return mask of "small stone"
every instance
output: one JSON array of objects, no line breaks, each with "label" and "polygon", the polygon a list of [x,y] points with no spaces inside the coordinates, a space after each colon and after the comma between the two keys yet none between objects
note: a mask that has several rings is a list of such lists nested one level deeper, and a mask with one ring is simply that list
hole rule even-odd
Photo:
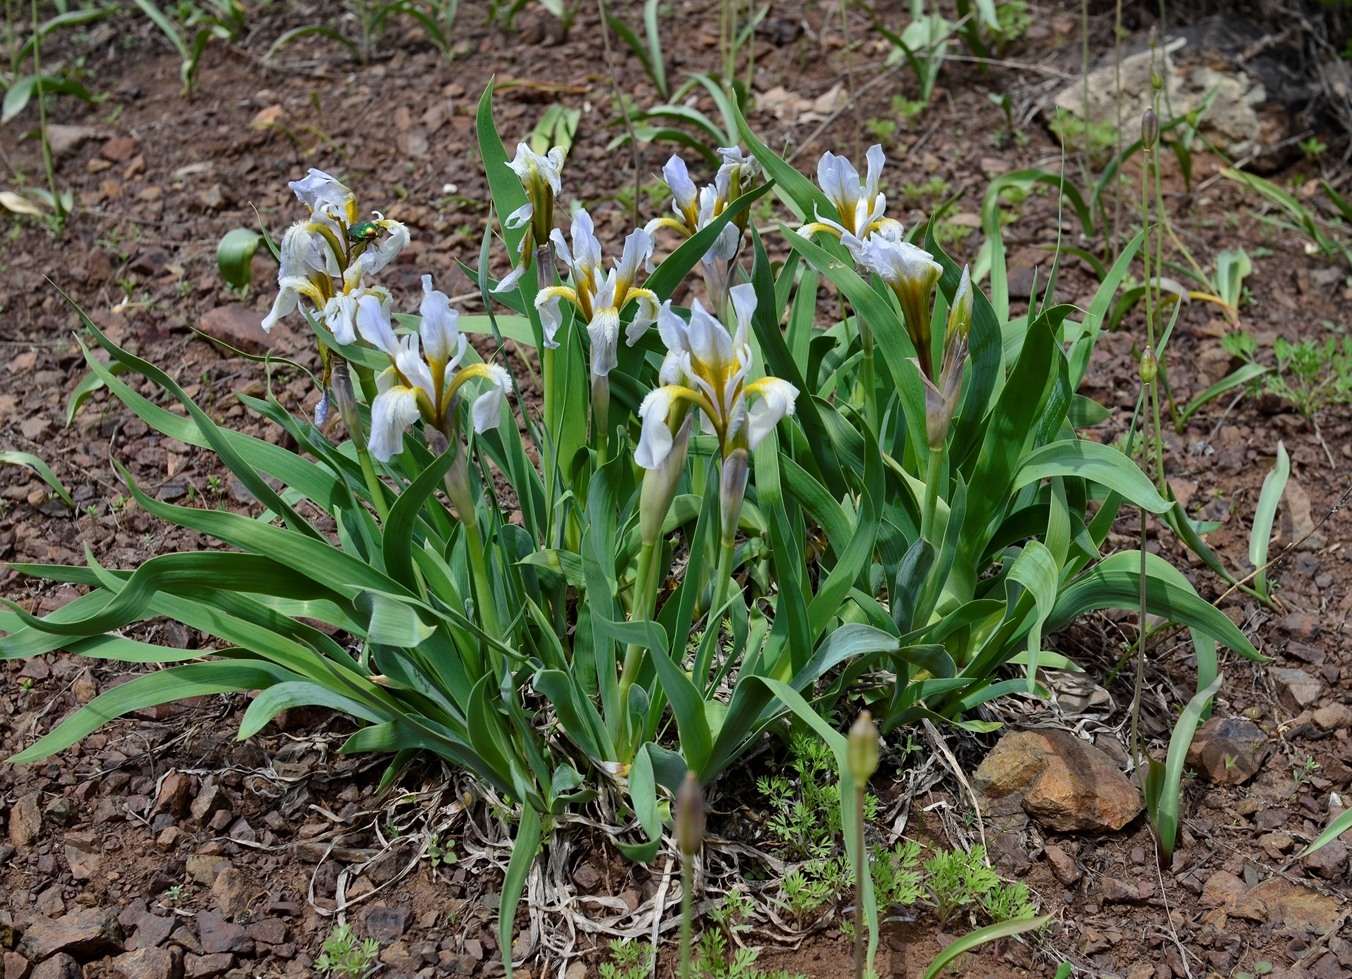
[{"label": "small stone", "polygon": [[382,945],[389,945],[402,937],[412,920],[412,909],[404,906],[394,908],[378,903],[370,906],[361,913],[360,920],[364,937],[374,939]]},{"label": "small stone", "polygon": [[184,979],[212,979],[225,973],[233,967],[235,961],[234,956],[226,952],[221,952],[201,956],[195,955],[189,955],[185,957],[183,971]]},{"label": "small stone", "polygon": [[30,975],[28,979],[83,979],[83,971],[78,961],[70,955],[63,952],[54,955],[38,964]]},{"label": "small stone", "polygon": [[211,886],[219,875],[231,867],[230,861],[225,857],[215,854],[192,854],[187,857],[185,863],[185,870],[188,878],[196,883]]},{"label": "small stone", "polygon": [[258,311],[239,303],[233,303],[210,310],[202,316],[199,322],[199,329],[202,334],[231,348],[253,355],[263,354],[268,348],[268,335],[263,331]]},{"label": "small stone", "polygon": [[1276,861],[1281,860],[1294,844],[1292,836],[1286,832],[1279,831],[1268,833],[1259,838],[1259,844],[1270,859]]},{"label": "small stone", "polygon": [[1314,614],[1306,612],[1292,612],[1282,617],[1276,624],[1277,629],[1297,639],[1308,641],[1316,637],[1319,633],[1319,620]]},{"label": "small stone", "polygon": [[268,945],[280,945],[286,942],[287,936],[287,928],[284,922],[277,918],[258,918],[250,922],[246,929],[246,934],[256,942]]},{"label": "small stone", "polygon": [[1139,904],[1144,902],[1139,887],[1116,877],[1104,877],[1100,884],[1100,895],[1104,904]]},{"label": "small stone", "polygon": [[575,869],[572,875],[573,881],[583,893],[594,893],[601,882],[600,874],[590,862],[583,862]]},{"label": "small stone", "polygon": [[1290,883],[1280,878],[1273,878],[1258,884],[1248,895],[1261,902],[1267,910],[1267,921],[1298,930],[1322,933],[1330,929],[1339,917],[1341,911],[1338,901],[1304,887]]},{"label": "small stone", "polygon": [[1067,887],[1074,886],[1083,877],[1082,872],[1075,861],[1064,849],[1054,844],[1050,844],[1045,847],[1044,853],[1053,874],[1060,883]]},{"label": "small stone", "polygon": [[1352,706],[1340,703],[1326,705],[1315,710],[1311,718],[1316,728],[1322,731],[1333,731],[1352,728]]},{"label": "small stone", "polygon": [[39,793],[29,793],[19,798],[10,809],[8,831],[11,842],[18,847],[27,847],[40,835],[42,827],[42,818],[39,804],[40,798]]},{"label": "small stone", "polygon": [[580,960],[574,960],[566,969],[564,979],[586,979],[587,973],[586,963]]},{"label": "small stone", "polygon": [[1325,691],[1323,682],[1302,670],[1293,668],[1271,668],[1270,673],[1275,686],[1279,702],[1293,713],[1298,713],[1319,701]]},{"label": "small stone", "polygon": [[1209,782],[1220,785],[1238,785],[1253,777],[1260,769],[1266,754],[1267,735],[1256,724],[1244,718],[1232,717],[1213,717],[1197,731],[1187,753],[1186,764],[1197,772],[1200,777]]},{"label": "small stone", "polygon": [[151,810],[156,813],[168,813],[178,819],[184,818],[188,813],[192,799],[193,781],[192,777],[172,770],[162,779]]},{"label": "small stone", "polygon": [[484,955],[484,950],[483,943],[477,939],[469,939],[464,942],[464,949],[467,954],[477,962],[483,961]]},{"label": "small stone", "polygon": [[249,908],[253,901],[255,889],[243,872],[231,866],[219,874],[212,885],[212,895],[217,908],[230,917],[234,917]]},{"label": "small stone", "polygon": [[199,823],[206,823],[217,813],[227,808],[230,804],[215,777],[209,775],[204,778],[198,793],[191,805],[190,809],[192,817]]},{"label": "small stone", "polygon": [[1329,880],[1341,880],[1347,875],[1349,868],[1349,847],[1340,840],[1335,839],[1302,859],[1302,865],[1308,870]]},{"label": "small stone", "polygon": [[198,194],[199,201],[206,210],[217,211],[225,207],[225,200],[220,184],[213,184]]},{"label": "small stone", "polygon": [[136,154],[139,148],[139,143],[135,138],[122,136],[110,138],[100,150],[100,156],[108,161],[116,163],[125,163],[132,159]]},{"label": "small stone", "polygon": [[243,926],[227,921],[223,916],[210,912],[204,911],[197,914],[198,935],[202,952],[208,954],[227,952],[234,952],[245,954],[252,951],[253,947],[252,941],[248,939]]},{"label": "small stone", "polygon": [[169,950],[152,947],[143,947],[119,956],[112,961],[111,973],[114,979],[172,979],[182,971],[177,969],[174,955]]},{"label": "small stone", "polygon": [[27,959],[16,952],[6,950],[0,958],[1,975],[6,979],[27,979],[31,966]]},{"label": "small stone", "polygon": [[123,951],[123,932],[115,916],[105,909],[89,908],[53,919],[43,916],[36,918],[29,924],[16,950],[31,960],[45,960],[61,951],[87,960]]},{"label": "small stone", "polygon": [[165,942],[172,933],[176,923],[174,918],[153,914],[148,909],[137,915],[131,927],[135,927],[135,942],[137,947],[157,946]]},{"label": "small stone", "polygon": [[103,855],[99,845],[91,836],[72,834],[67,834],[65,838],[64,852],[71,875],[75,880],[86,881],[102,873]]}]

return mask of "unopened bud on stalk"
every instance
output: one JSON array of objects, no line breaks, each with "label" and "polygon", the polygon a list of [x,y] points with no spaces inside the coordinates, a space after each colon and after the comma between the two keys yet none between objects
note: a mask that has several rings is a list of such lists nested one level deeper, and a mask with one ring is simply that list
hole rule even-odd
[{"label": "unopened bud on stalk", "polygon": [[702,845],[706,821],[705,801],[703,792],[698,779],[693,772],[688,772],[677,794],[675,801],[675,829],[677,844],[682,854],[688,858],[697,855]]},{"label": "unopened bud on stalk", "polygon": [[1142,115],[1141,128],[1142,147],[1147,150],[1152,150],[1158,140],[1159,128],[1158,117],[1153,107],[1147,107]]},{"label": "unopened bud on stalk", "polygon": [[645,471],[641,490],[639,515],[641,540],[646,543],[655,542],[660,535],[662,525],[673,500],[686,463],[691,422],[687,415],[673,437],[672,447],[659,466]]},{"label": "unopened bud on stalk", "polygon": [[1164,81],[1162,73],[1158,68],[1152,68],[1150,74],[1150,82],[1152,90],[1156,92],[1162,91],[1164,86]]},{"label": "unopened bud on stalk", "polygon": [[346,361],[334,355],[330,384],[335,405],[349,435],[361,433],[361,426],[357,403],[352,384],[348,365]]},{"label": "unopened bud on stalk", "polygon": [[1139,375],[1142,383],[1149,385],[1155,382],[1158,372],[1158,360],[1152,348],[1146,347],[1141,356],[1139,368]]},{"label": "unopened bud on stalk", "polygon": [[866,710],[861,712],[849,731],[847,745],[847,760],[851,776],[857,787],[862,788],[878,768],[880,755],[880,741],[878,731],[872,720],[871,713]]},{"label": "unopened bud on stalk", "polygon": [[735,535],[744,499],[748,475],[748,454],[746,449],[738,448],[732,451],[723,462],[721,474],[720,499],[721,531],[723,541],[731,541]]}]

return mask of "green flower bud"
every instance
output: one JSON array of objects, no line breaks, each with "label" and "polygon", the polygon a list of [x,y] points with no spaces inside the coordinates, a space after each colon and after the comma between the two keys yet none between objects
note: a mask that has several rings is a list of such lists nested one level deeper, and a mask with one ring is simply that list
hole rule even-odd
[{"label": "green flower bud", "polygon": [[1158,373],[1158,362],[1155,352],[1148,346],[1141,355],[1139,370],[1139,375],[1142,383],[1149,385],[1154,383]]},{"label": "green flower bud", "polygon": [[1153,108],[1147,107],[1142,115],[1141,128],[1141,137],[1143,149],[1149,150],[1154,147],[1158,139],[1159,129],[1158,116]]},{"label": "green flower bud", "polygon": [[674,817],[676,840],[681,853],[687,857],[695,857],[701,848],[705,830],[706,816],[704,795],[698,779],[693,772],[688,772],[676,796]]},{"label": "green flower bud", "polygon": [[880,740],[878,731],[872,720],[870,712],[862,711],[850,729],[847,744],[847,759],[850,773],[857,787],[862,787],[877,770],[880,756]]},{"label": "green flower bud", "polygon": [[721,473],[720,500],[721,534],[724,541],[732,541],[736,532],[744,499],[748,475],[748,452],[741,447],[732,451],[723,462]]}]

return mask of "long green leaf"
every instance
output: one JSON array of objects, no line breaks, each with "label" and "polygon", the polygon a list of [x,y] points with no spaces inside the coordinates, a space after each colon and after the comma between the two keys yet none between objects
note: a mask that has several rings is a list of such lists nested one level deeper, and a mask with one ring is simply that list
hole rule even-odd
[{"label": "long green leaf", "polygon": [[1157,844],[1166,861],[1172,856],[1178,827],[1181,785],[1187,754],[1203,713],[1221,687],[1223,678],[1219,674],[1211,683],[1192,697],[1180,716],[1171,735],[1163,773],[1163,782],[1157,786],[1158,794],[1151,802],[1151,820],[1155,828]]},{"label": "long green leaf", "polygon": [[18,451],[7,450],[0,452],[0,465],[20,465],[33,469],[37,474],[68,506],[73,507],[74,503],[70,495],[61,481],[44,461],[35,455]]},{"label": "long green leaf", "polygon": [[1249,544],[1249,561],[1257,569],[1253,584],[1260,594],[1268,595],[1268,585],[1266,567],[1271,534],[1276,514],[1290,474],[1290,460],[1283,443],[1279,441],[1274,469],[1265,477],[1255,513]]},{"label": "long green leaf", "polygon": [[1152,513],[1163,513],[1171,508],[1171,504],[1160,496],[1149,479],[1136,464],[1114,447],[1085,440],[1076,439],[1052,442],[1032,452],[1020,466],[1011,487],[1015,490],[1044,479],[1058,476],[1082,478],[1102,486]]},{"label": "long green leaf", "polygon": [[1050,922],[1053,916],[1045,915],[1039,917],[1010,920],[985,926],[972,931],[945,947],[928,966],[924,974],[924,979],[937,979],[949,964],[961,955],[989,942],[1003,940],[1025,932],[1040,929]]}]

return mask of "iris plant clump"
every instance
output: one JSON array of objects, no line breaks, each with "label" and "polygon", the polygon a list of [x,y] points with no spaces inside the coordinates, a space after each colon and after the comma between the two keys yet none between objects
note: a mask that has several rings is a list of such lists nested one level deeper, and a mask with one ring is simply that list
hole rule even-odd
[{"label": "iris plant clump", "polygon": [[[490,89],[480,103],[476,131],[504,249],[473,272],[490,309],[460,314],[425,275],[416,317],[378,278],[409,240],[408,228],[376,211],[364,217],[350,188],[317,169],[290,185],[307,213],[283,235],[277,295],[261,328],[304,318],[315,334],[322,369],[314,421],[269,397],[240,399],[287,435],[273,442],[221,428],[171,377],[85,323],[86,362],[107,391],[163,435],[212,450],[260,503],[251,515],[163,503],[129,480],[131,496],[153,516],[210,536],[225,547],[155,556],[136,568],[15,566],[20,571],[81,585],[86,593],[50,616],[0,611],[0,657],[27,657],[59,649],[161,666],[87,703],[13,759],[32,762],[65,748],[114,716],[207,692],[255,691],[238,732],[249,738],[290,706],[321,704],[359,722],[342,750],[388,754],[387,784],[416,753],[431,752],[473,775],[517,815],[498,943],[510,955],[514,907],[545,837],[546,817],[597,801],[624,815],[614,843],[635,860],[657,856],[677,791],[710,784],[792,713],[833,746],[847,803],[876,765],[876,739],[863,730],[850,748],[829,720],[838,706],[866,707],[881,733],[924,719],[988,729],[977,708],[1002,694],[1043,695],[1039,669],[1074,665],[1044,647],[1044,637],[1089,610],[1146,604],[1148,613],[1188,626],[1200,652],[1220,644],[1257,658],[1249,641],[1160,557],[1101,551],[1123,503],[1160,513],[1173,506],[1120,450],[1079,437],[1069,405],[1121,279],[1106,281],[1087,313],[1056,306],[1002,323],[971,273],[943,254],[923,227],[909,232],[886,215],[881,148],[871,148],[863,180],[845,158],[826,153],[815,186],[739,124],[744,147],[722,147],[712,181],[700,188],[678,156],[664,166],[672,211],[605,243],[587,208],[571,214],[568,240],[554,220],[566,161],[561,150],[507,152],[493,121]],[[788,258],[772,264],[749,208],[772,191],[793,215],[780,226]],[[507,339],[538,355],[540,403],[511,403]],[[136,623],[169,617],[216,640],[188,650],[133,638]],[[823,281],[844,301],[839,320],[818,315]],[[864,918],[876,924],[869,875],[856,869]],[[701,284],[687,305],[673,298],[693,271]],[[127,371],[144,377],[158,399],[127,383]]]}]

